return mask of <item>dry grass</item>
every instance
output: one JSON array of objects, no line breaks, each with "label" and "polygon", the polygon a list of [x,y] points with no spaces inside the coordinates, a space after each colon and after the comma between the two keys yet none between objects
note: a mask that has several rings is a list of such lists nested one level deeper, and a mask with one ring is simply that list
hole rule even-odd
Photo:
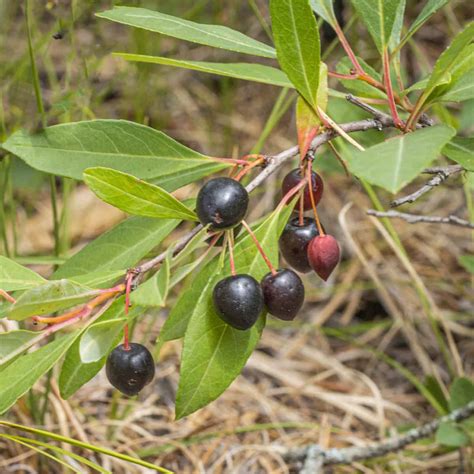
[{"label": "dry grass", "polygon": [[[324,224],[342,243],[344,259],[327,285],[312,275],[305,277],[307,303],[294,324],[282,324],[272,320],[242,374],[216,402],[177,423],[173,418],[181,342],[168,343],[162,350],[154,382],[134,401],[116,397],[102,372],[67,401],[61,400],[54,379],[44,429],[147,459],[179,473],[295,473],[295,467],[285,465],[277,447],[317,442],[323,447],[357,446],[397,432],[396,428],[423,423],[436,413],[402,373],[382,359],[374,350],[389,356],[421,381],[430,373],[445,386],[450,377],[429,319],[437,321],[446,340],[454,372],[474,376],[474,341],[472,282],[458,262],[458,257],[473,250],[469,232],[453,226],[413,225],[393,221],[410,258],[403,258],[376,220],[364,214],[372,205],[357,182],[340,174],[325,175],[326,193],[320,207]],[[74,55],[71,64],[79,70],[71,77],[84,87],[85,107],[71,107],[71,119],[78,119],[89,106],[97,116],[141,119],[195,148],[218,155],[246,152],[255,144],[278,90],[249,84],[219,82],[189,72],[152,68],[140,80],[134,67],[104,55],[111,49],[125,48],[129,40],[115,33],[124,30],[108,23],[95,29],[88,26],[88,18],[78,25],[76,35],[82,57],[93,57],[93,76],[87,84],[80,78],[79,57]],[[412,446],[409,450],[367,463],[336,467],[326,472],[397,473],[456,473],[462,461],[459,452],[444,451],[431,441]],[[32,210],[28,198],[18,195],[17,221],[20,229],[19,254],[48,253],[52,246],[48,194],[38,190]],[[71,234],[75,251],[122,217],[92,197],[83,186],[76,187],[71,198]],[[465,201],[459,175],[412,206],[410,211],[441,215],[465,213]],[[0,441],[0,472],[49,473],[62,472],[58,467],[18,444]],[[10,83],[6,85],[6,122],[12,130],[25,118],[16,109],[34,110],[32,91],[20,80]],[[293,117],[290,110],[264,149],[272,153],[294,144]],[[153,344],[168,311],[143,317],[137,329],[137,338]],[[70,53],[69,43],[53,42],[43,51],[62,74]],[[282,170],[260,195],[253,217],[272,209]],[[440,46],[433,48],[433,38],[445,38],[453,24],[439,22],[419,42],[436,58]],[[202,47],[187,51],[188,45],[164,40],[161,49],[166,53],[177,47],[184,58],[205,59],[208,53]],[[101,455],[95,459],[114,474],[147,472]],[[30,426],[33,420],[21,400],[9,413],[7,418]],[[7,47],[22,39],[21,27],[13,26]],[[244,30],[250,34],[261,35],[258,23],[252,18]],[[50,90],[51,100],[64,90]],[[465,3],[457,2],[458,19]],[[117,414],[111,417],[111,406],[117,403]],[[152,99],[144,106],[140,94]],[[45,390],[41,382],[36,390]],[[471,449],[463,453],[467,460]]]}]

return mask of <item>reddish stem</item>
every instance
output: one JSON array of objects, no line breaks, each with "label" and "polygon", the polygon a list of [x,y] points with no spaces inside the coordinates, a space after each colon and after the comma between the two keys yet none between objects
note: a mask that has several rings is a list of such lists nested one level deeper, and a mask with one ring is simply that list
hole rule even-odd
[{"label": "reddish stem", "polygon": [[342,30],[337,22],[336,22],[334,26],[335,31],[341,43],[341,44],[355,69],[358,74],[365,75],[364,71],[357,59]]},{"label": "reddish stem", "polygon": [[123,334],[123,342],[124,350],[128,351],[132,348],[130,348],[129,339],[129,326],[127,323],[124,327]]},{"label": "reddish stem", "polygon": [[236,274],[235,264],[234,255],[234,240],[233,229],[231,229],[227,231],[227,237],[229,252],[229,256],[231,271],[231,273],[234,277]]},{"label": "reddish stem", "polygon": [[310,194],[311,203],[316,223],[319,233],[321,236],[325,235],[324,231],[320,222],[316,207],[315,199],[314,199],[312,187],[312,181],[311,177],[312,173],[312,160],[308,160],[307,173],[307,178]]},{"label": "reddish stem", "polygon": [[234,179],[237,181],[239,181],[254,168],[264,163],[264,158],[259,158],[241,170]]},{"label": "reddish stem", "polygon": [[390,63],[388,51],[389,50],[385,49],[383,56],[384,82],[390,109],[395,126],[400,129],[403,128],[404,125],[399,116],[398,113],[391,81],[390,68]]},{"label": "reddish stem", "polygon": [[303,226],[304,222],[304,199],[303,192],[299,200],[299,225],[302,226]]},{"label": "reddish stem", "polygon": [[[127,274],[126,278],[125,301],[125,315],[128,315],[129,311],[130,303],[130,294],[134,276],[134,272],[130,270]],[[124,348],[126,351],[130,350],[129,339],[129,328],[128,324],[125,324],[123,333],[124,335],[123,342]]]},{"label": "reddish stem", "polygon": [[15,298],[12,297],[9,293],[5,291],[0,289],[0,297],[2,297],[9,302],[13,304],[17,303],[16,302]]},{"label": "reddish stem", "polygon": [[123,292],[125,289],[125,284],[121,284],[109,289],[101,290],[100,295],[93,299],[85,305],[82,306],[76,309],[54,317],[33,316],[32,318],[35,323],[50,324],[58,324],[72,319],[82,314],[82,317],[89,315],[93,310],[96,307],[110,299],[119,293]]},{"label": "reddish stem", "polygon": [[293,188],[288,191],[286,195],[282,198],[276,210],[280,210],[285,204],[307,184],[307,180],[308,179],[304,178]]},{"label": "reddish stem", "polygon": [[356,80],[360,78],[359,74],[349,74],[351,75],[343,74],[331,71],[328,71],[328,75],[332,77],[333,77],[346,80]]},{"label": "reddish stem", "polygon": [[229,158],[228,158],[209,157],[209,159],[219,162],[228,164],[232,164],[244,166],[250,166],[250,164],[252,164],[245,160]]},{"label": "reddish stem", "polygon": [[248,224],[247,224],[243,219],[242,224],[245,228],[251,237],[255,244],[258,250],[272,274],[272,275],[276,275],[277,273],[266,254],[265,253],[258,240]]}]

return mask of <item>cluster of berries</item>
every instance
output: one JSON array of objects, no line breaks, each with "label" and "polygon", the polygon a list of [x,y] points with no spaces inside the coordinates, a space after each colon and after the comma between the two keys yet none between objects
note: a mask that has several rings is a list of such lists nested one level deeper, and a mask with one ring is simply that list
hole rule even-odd
[{"label": "cluster of berries", "polygon": [[[213,291],[213,301],[217,313],[225,322],[237,329],[246,330],[254,325],[264,308],[272,315],[280,319],[288,321],[293,320],[303,304],[305,292],[301,279],[294,270],[282,268],[277,270],[270,267],[270,272],[264,276],[260,283],[249,274],[234,274],[219,281]],[[339,247],[335,238],[319,231],[315,219],[304,217],[301,212],[300,217],[293,218],[286,226],[279,242],[280,250],[287,262],[297,271],[304,273],[314,269],[321,278],[327,279],[339,261]],[[228,178],[215,178],[206,183],[200,191],[197,198],[197,213],[202,225],[210,224],[212,229],[221,230],[233,228],[241,223],[247,211],[249,199],[247,191],[238,181]],[[324,185],[320,176],[313,171],[311,175],[312,183],[304,187],[301,204],[302,210],[307,210],[318,204],[321,199]],[[303,179],[299,169],[295,169],[284,178],[281,192],[285,195],[300,184]]]},{"label": "cluster of berries", "polygon": [[[311,175],[311,183],[306,183],[296,208],[300,210],[299,217],[292,218],[286,225],[279,242],[280,251],[292,269],[282,268],[275,270],[266,257],[255,236],[251,234],[270,268],[270,272],[264,276],[260,283],[250,274],[235,274],[234,265],[231,259],[232,275],[219,281],[213,289],[213,304],[218,315],[229,325],[239,330],[247,330],[253,326],[265,308],[272,315],[287,322],[293,320],[304,303],[305,291],[302,280],[294,270],[304,273],[314,270],[323,280],[327,279],[339,261],[339,247],[335,238],[325,233],[318,220],[304,216],[303,211],[316,208],[322,196],[324,184],[320,176],[312,170]],[[196,209],[200,222],[204,225],[210,225],[211,229],[218,232],[232,229],[232,235],[239,232],[243,225],[251,232],[243,219],[248,209],[249,197],[245,188],[235,179],[222,177],[209,180],[201,189],[197,198]],[[129,396],[135,395],[154,378],[155,366],[152,355],[143,345],[127,341],[114,349],[108,357],[106,365],[106,374],[111,384],[123,393]],[[283,194],[291,193],[296,187],[303,184],[300,169],[295,169],[284,178],[282,186]],[[232,259],[232,242],[230,238],[229,247]],[[222,245],[222,238],[215,243]]]}]

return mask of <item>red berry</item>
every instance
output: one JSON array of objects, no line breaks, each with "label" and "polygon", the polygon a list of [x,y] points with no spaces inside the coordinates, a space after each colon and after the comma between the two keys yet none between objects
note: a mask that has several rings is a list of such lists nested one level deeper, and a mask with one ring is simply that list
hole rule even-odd
[{"label": "red berry", "polygon": [[325,282],[339,262],[340,254],[340,249],[336,240],[333,236],[325,234],[321,236],[317,236],[310,241],[307,251],[308,261],[313,269]]},{"label": "red berry", "polygon": [[[282,187],[282,192],[284,196],[293,188],[301,182],[302,178],[300,169],[296,168],[286,175],[283,180]],[[312,189],[315,205],[317,206],[321,199],[323,192],[324,186],[323,181],[320,175],[313,171],[312,172]],[[312,208],[312,204],[311,199],[309,186],[307,184],[304,191],[303,200],[304,210],[308,210]],[[298,208],[298,205],[295,207]]]}]

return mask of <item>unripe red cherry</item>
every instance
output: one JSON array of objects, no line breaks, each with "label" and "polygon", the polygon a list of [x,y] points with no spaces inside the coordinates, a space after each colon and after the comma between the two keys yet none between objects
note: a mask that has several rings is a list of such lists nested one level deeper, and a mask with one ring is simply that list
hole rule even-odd
[{"label": "unripe red cherry", "polygon": [[340,248],[335,238],[330,235],[326,234],[324,235],[320,235],[312,239],[309,243],[307,250],[308,261],[313,269],[325,282],[339,262],[340,254]]},{"label": "unripe red cherry", "polygon": [[[301,173],[299,168],[296,168],[286,175],[282,183],[282,192],[285,196],[289,191],[300,183],[302,179]],[[322,197],[324,186],[323,181],[320,175],[313,171],[312,172],[312,191],[315,205],[318,205]],[[303,204],[304,210],[308,210],[312,208],[312,204],[309,185],[305,186],[303,197]],[[298,209],[298,203],[295,208]]]}]

